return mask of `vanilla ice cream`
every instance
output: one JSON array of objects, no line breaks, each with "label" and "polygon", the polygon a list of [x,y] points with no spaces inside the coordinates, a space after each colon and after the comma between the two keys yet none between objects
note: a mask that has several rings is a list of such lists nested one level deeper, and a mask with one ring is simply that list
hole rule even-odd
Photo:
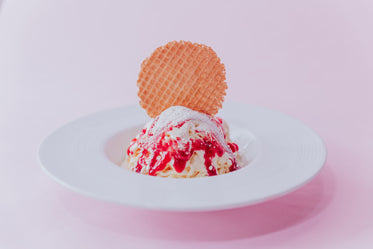
[{"label": "vanilla ice cream", "polygon": [[222,119],[198,112],[182,106],[173,106],[164,111],[157,117],[148,123],[144,128],[131,142],[127,150],[127,155],[121,166],[132,171],[148,175],[178,178],[186,178],[217,175],[227,173],[235,170],[239,168],[237,163],[238,147],[236,144],[230,141],[228,127]]}]

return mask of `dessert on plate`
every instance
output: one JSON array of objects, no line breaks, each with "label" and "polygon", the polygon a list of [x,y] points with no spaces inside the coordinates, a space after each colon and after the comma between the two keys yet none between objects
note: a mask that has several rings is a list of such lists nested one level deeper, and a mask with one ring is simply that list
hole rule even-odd
[{"label": "dessert on plate", "polygon": [[216,54],[210,47],[200,44],[182,41],[178,42],[174,41],[158,48],[142,63],[138,81],[140,104],[152,119],[145,126],[142,130],[130,143],[124,160],[121,166],[132,171],[143,174],[155,176],[179,178],[188,178],[219,175],[234,171],[240,167],[238,146],[230,140],[228,127],[225,121],[215,115],[221,107],[227,87],[225,80],[225,68]]}]

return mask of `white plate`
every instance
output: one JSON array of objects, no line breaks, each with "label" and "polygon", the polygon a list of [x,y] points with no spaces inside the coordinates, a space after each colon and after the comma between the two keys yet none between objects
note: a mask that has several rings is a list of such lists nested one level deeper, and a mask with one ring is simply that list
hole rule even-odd
[{"label": "white plate", "polygon": [[129,142],[149,119],[140,107],[134,106],[119,108],[98,113],[79,119],[64,126],[47,137],[40,146],[39,157],[42,168],[54,179],[61,184],[76,192],[103,200],[138,207],[163,210],[192,211],[214,210],[230,208],[254,204],[283,195],[298,188],[309,181],[319,172],[323,165],[326,157],[326,149],[320,137],[304,124],[283,114],[260,107],[250,105],[234,103],[226,103],[218,115],[226,120],[230,126],[232,137],[237,139],[238,144],[250,161],[247,166],[234,172],[218,176],[189,179],[172,179],[142,175],[119,168],[118,164],[123,157]]}]

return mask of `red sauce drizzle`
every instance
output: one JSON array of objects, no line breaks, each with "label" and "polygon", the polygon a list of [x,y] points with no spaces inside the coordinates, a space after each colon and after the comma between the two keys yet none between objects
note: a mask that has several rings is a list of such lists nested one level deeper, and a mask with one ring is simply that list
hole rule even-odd
[{"label": "red sauce drizzle", "polygon": [[[212,164],[212,160],[217,154],[220,158],[225,153],[223,146],[219,144],[213,136],[206,136],[202,139],[195,139],[183,145],[181,149],[178,145],[182,141],[179,139],[166,141],[165,136],[166,132],[174,128],[170,127],[164,131],[157,141],[157,143],[148,144],[140,142],[142,137],[145,133],[147,129],[143,129],[142,134],[140,134],[139,142],[139,146],[142,150],[141,155],[138,160],[135,170],[137,172],[141,172],[142,168],[147,165],[146,159],[150,156],[150,151],[154,151],[154,154],[149,164],[149,175],[155,176],[158,171],[162,171],[173,158],[175,163],[173,165],[176,172],[181,173],[185,168],[187,163],[193,155],[195,151],[201,150],[205,152],[204,155],[205,162],[204,163],[209,176],[217,175],[216,167]],[[238,167],[235,158],[231,158],[232,164],[230,167],[230,171],[238,170]],[[238,149],[237,144],[233,143],[227,143],[234,154]],[[128,155],[133,154],[131,150],[132,145],[136,143],[137,139],[136,138],[132,140],[127,152]],[[173,127],[180,128],[185,122],[185,121]],[[216,123],[220,126],[222,126],[222,121],[218,119]]]},{"label": "red sauce drizzle", "polygon": [[239,148],[237,144],[233,143],[228,143],[228,145],[233,153],[237,151],[238,151]]}]

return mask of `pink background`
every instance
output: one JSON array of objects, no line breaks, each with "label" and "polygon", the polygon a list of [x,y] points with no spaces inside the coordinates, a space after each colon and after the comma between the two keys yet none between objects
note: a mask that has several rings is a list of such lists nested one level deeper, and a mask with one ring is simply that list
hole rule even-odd
[{"label": "pink background", "polygon": [[[373,99],[373,3],[369,1],[215,1],[153,1],[76,1],[16,0],[3,2],[0,12],[0,247],[12,249],[77,248],[336,248],[373,248],[373,234]],[[137,102],[136,83],[140,62],[157,47],[169,41],[181,39],[204,43],[213,47],[226,65],[229,88],[226,99],[259,105],[278,110],[301,120],[319,133],[326,143],[329,152],[326,167],[318,177],[304,187],[284,197],[254,206],[231,210],[205,213],[176,213],[139,210],[94,200],[74,193],[57,184],[42,172],[37,162],[38,145],[47,134],[66,123],[89,113]]]}]

